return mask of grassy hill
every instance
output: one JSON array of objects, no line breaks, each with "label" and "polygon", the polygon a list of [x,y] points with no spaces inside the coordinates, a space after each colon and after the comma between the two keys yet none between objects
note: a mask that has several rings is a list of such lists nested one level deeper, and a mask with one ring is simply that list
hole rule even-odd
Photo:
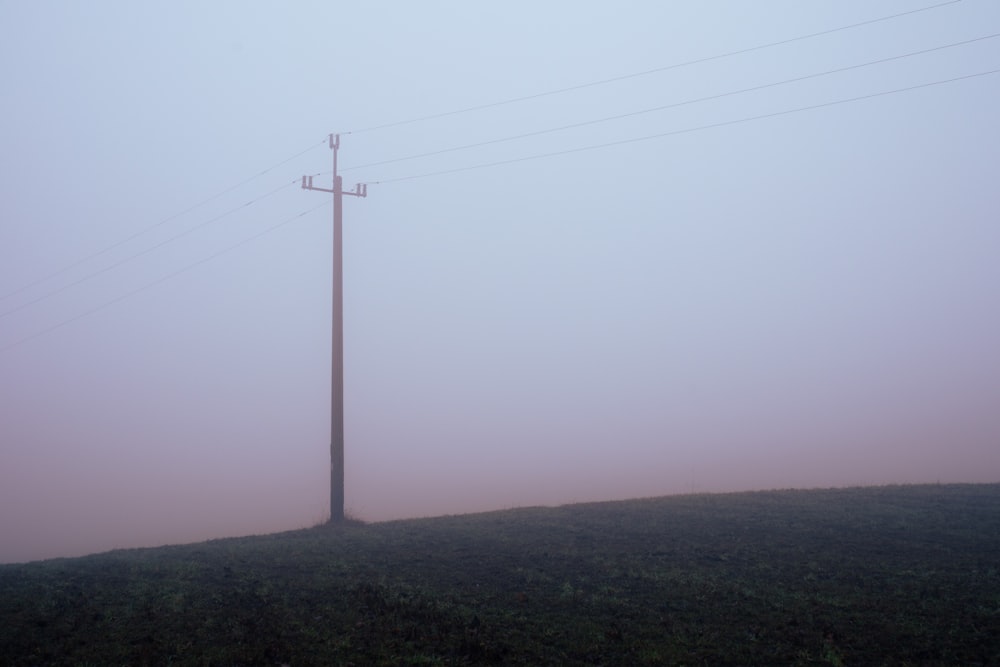
[{"label": "grassy hill", "polygon": [[90,664],[293,665],[870,665],[1000,665],[1000,485],[929,485],[683,496],[313,529],[181,546],[117,551],[80,558],[0,566],[0,663],[7,665]]}]

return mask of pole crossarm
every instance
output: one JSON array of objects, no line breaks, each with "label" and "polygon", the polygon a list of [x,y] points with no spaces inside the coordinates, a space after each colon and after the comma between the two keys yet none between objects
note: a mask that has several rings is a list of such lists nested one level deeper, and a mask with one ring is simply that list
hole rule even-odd
[{"label": "pole crossarm", "polygon": [[[330,193],[335,193],[335,190],[331,188],[325,188],[313,185],[313,176],[304,176],[302,178],[302,189],[320,191]],[[360,183],[355,185],[354,191],[342,191],[341,194],[350,196],[363,197],[367,197],[367,183]]]},{"label": "pole crossarm", "polygon": [[333,236],[331,358],[331,424],[330,447],[331,464],[330,473],[330,523],[341,523],[344,519],[344,393],[343,372],[344,368],[343,341],[343,260],[342,243],[343,209],[342,204],[344,195],[367,197],[367,184],[357,184],[353,191],[343,191],[342,178],[337,172],[337,160],[340,143],[339,135],[330,134],[329,145],[333,153],[333,170],[332,189],[314,185],[312,176],[302,176],[302,189],[325,192],[333,195]]}]

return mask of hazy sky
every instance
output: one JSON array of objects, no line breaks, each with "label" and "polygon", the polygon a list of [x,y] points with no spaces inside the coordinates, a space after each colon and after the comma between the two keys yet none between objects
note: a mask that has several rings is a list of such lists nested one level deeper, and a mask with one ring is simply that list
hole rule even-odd
[{"label": "hazy sky", "polygon": [[[344,186],[370,182],[368,198],[345,200],[346,500],[347,510],[367,520],[689,492],[910,482],[996,482],[1000,473],[1000,72],[788,114],[781,113],[1000,69],[1000,2],[967,0],[843,30],[827,31],[937,4],[894,0],[599,2],[538,3],[0,2],[0,562],[305,527],[323,519],[328,506],[331,220],[330,196],[297,187],[303,173],[329,184],[328,132],[341,132]],[[658,138],[410,180],[395,179],[654,136]],[[573,87],[570,91],[420,121],[380,126]],[[526,134],[532,136],[363,168],[349,168]],[[677,67],[673,66],[787,40],[779,45]],[[625,118],[539,134],[547,130],[626,114]]]}]

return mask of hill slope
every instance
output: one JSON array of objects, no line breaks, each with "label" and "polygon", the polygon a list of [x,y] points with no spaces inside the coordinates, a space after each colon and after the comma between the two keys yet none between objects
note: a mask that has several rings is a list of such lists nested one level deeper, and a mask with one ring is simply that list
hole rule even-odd
[{"label": "hill slope", "polygon": [[57,664],[388,664],[640,665],[645,664],[1000,664],[1000,485],[939,485],[687,496],[521,510],[300,531],[0,567],[0,663],[12,665]]}]

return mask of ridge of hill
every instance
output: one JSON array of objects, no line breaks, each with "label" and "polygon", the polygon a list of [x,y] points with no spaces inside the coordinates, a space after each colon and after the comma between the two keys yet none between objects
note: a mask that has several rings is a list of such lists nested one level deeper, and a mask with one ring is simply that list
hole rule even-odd
[{"label": "ridge of hill", "polygon": [[871,664],[1000,664],[1000,484],[898,486],[692,495],[512,510],[360,525],[330,526],[177,546],[125,550],[0,567],[0,661],[4,664],[444,665]]}]

